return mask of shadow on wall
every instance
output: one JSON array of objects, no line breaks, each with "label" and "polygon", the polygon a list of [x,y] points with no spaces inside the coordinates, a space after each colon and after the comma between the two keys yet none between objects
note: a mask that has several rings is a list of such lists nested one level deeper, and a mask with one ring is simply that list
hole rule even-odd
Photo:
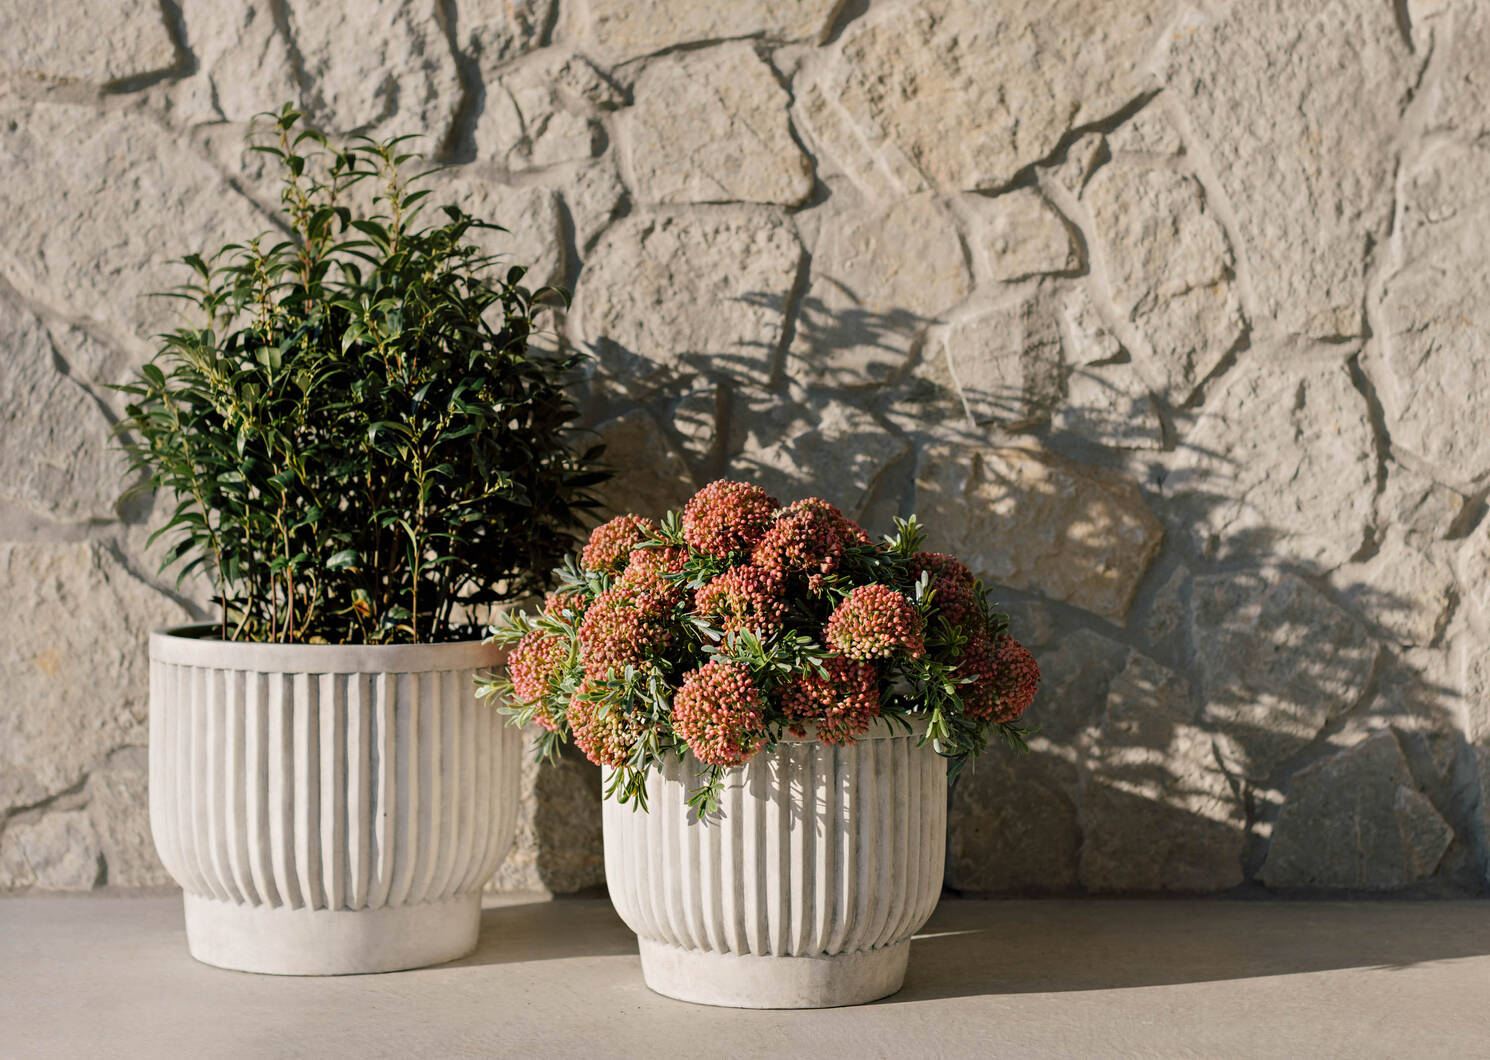
[{"label": "shadow on wall", "polygon": [[[1303,893],[1465,893],[1483,890],[1486,855],[1473,753],[1460,730],[1458,694],[1443,677],[1443,634],[1455,604],[1452,586],[1430,601],[1411,579],[1382,575],[1400,542],[1379,540],[1388,457],[1371,424],[1374,404],[1347,353],[1240,350],[1179,409],[1134,380],[1126,351],[1084,366],[1066,363],[1059,350],[1020,347],[1004,366],[958,377],[933,320],[753,291],[742,302],[791,319],[771,354],[768,380],[739,366],[760,366],[762,351],[683,356],[648,387],[642,425],[684,472],[659,490],[653,461],[618,478],[610,497],[617,510],[655,511],[681,502],[696,485],[722,475],[752,479],[785,499],[822,494],[882,533],[891,515],[916,510],[931,528],[929,547],[963,556],[989,583],[1045,670],[1044,688],[1027,721],[1038,730],[1027,757],[992,751],[961,777],[952,794],[947,885],[964,894],[1217,893],[1260,887]],[[626,376],[648,358],[610,343],[594,349],[602,375]],[[1442,563],[1420,542],[1424,564]]]},{"label": "shadow on wall", "polygon": [[[1277,447],[1283,467],[1250,467],[1223,448],[1188,441],[1215,427],[1201,411],[1182,440],[1146,456],[1141,503],[1163,518],[1165,543],[1126,572],[1108,534],[1090,532],[1107,519],[1098,492],[1070,488],[1080,475],[1040,477],[989,472],[1001,462],[974,449],[967,479],[918,479],[917,506],[950,509],[961,503],[986,535],[1007,529],[1015,539],[983,572],[1007,586],[1016,633],[1032,640],[1046,680],[1027,721],[1038,730],[1028,757],[986,756],[961,778],[953,795],[947,883],[966,894],[1229,892],[1257,887],[1300,893],[1481,893],[1485,876],[1485,847],[1474,757],[1459,726],[1460,693],[1446,681],[1441,639],[1455,603],[1451,586],[1435,601],[1407,578],[1384,576],[1382,562],[1406,562],[1397,551],[1381,556],[1370,513],[1339,508],[1326,477],[1353,464],[1321,455],[1330,440],[1264,436],[1259,445]],[[1018,443],[1069,454],[1086,466],[1137,479],[1136,460],[1098,451],[1045,422]],[[1120,574],[1134,604],[1106,611],[1090,602],[1109,599],[1061,578],[1070,569]],[[1300,531],[1300,523],[1271,524],[1280,477],[1284,503],[1317,504],[1321,529]],[[1027,395],[1008,392],[999,399],[1016,407]],[[1051,561],[1043,577],[1036,553],[1044,549]],[[1298,502],[1285,492],[1299,482]]]}]

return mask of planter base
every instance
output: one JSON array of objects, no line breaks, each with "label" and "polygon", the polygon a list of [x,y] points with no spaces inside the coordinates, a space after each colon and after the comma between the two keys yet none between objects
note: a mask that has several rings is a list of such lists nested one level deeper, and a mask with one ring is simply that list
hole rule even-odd
[{"label": "planter base", "polygon": [[439,902],[358,910],[316,910],[244,906],[187,894],[184,898],[188,944],[191,955],[203,963],[233,970],[284,975],[330,975],[385,972],[442,963],[467,955],[476,948],[480,919],[480,893]]},{"label": "planter base", "polygon": [[683,1001],[723,1007],[774,1009],[822,1008],[862,1004],[894,994],[903,985],[910,945],[909,940],[875,950],[807,957],[756,956],[683,949],[669,944],[638,938],[644,981],[653,992]]}]

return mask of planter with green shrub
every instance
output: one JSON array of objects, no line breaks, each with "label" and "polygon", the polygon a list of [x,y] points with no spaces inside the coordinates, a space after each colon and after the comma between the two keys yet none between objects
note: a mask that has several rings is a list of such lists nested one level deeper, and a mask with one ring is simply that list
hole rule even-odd
[{"label": "planter with green shrub", "polygon": [[530,348],[535,315],[562,293],[523,287],[523,271],[482,253],[469,237],[492,226],[450,206],[435,212],[399,140],[333,145],[284,109],[264,150],[283,166],[283,229],[185,259],[193,279],[179,291],[189,318],[129,385],[121,434],[142,486],[168,497],[167,564],[212,584],[212,622],[151,637],[150,801],[152,826],[163,863],[183,887],[191,953],[210,964],[269,973],[344,973],[411,967],[455,958],[475,947],[480,890],[510,846],[518,800],[519,738],[474,691],[474,675],[500,662],[504,653],[478,637],[504,603],[544,590],[548,571],[571,547],[592,486],[605,477],[573,443],[574,407],[563,387],[573,361]]}]

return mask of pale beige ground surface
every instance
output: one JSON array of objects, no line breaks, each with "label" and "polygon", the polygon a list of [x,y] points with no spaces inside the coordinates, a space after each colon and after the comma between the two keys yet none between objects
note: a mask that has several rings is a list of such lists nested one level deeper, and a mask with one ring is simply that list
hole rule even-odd
[{"label": "pale beige ground surface", "polygon": [[1490,1055],[1490,902],[1283,903],[1203,901],[944,902],[913,948],[909,978],[901,994],[869,1007],[813,1012],[753,1012],[701,1008],[654,996],[642,985],[634,941],[604,900],[518,901],[487,909],[479,952],[456,964],[412,972],[331,979],[286,979],[230,973],[195,964],[186,954],[178,898],[156,894],[145,897],[37,897],[0,900],[0,1055],[7,1057],[102,1057],[809,1056],[813,1057],[1118,1056],[1458,1057]]}]

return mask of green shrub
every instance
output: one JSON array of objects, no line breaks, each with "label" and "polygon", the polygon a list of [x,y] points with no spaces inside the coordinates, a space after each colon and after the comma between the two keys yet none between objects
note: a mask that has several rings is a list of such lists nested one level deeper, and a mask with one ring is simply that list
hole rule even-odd
[{"label": "green shrub", "polygon": [[165,566],[179,565],[180,577],[201,567],[214,584],[224,639],[303,643],[429,642],[470,637],[483,625],[493,604],[542,590],[549,572],[574,546],[579,519],[595,502],[587,490],[608,477],[593,464],[600,450],[578,451],[571,424],[577,413],[563,386],[577,359],[537,353],[528,346],[535,315],[566,297],[557,288],[526,289],[521,266],[508,268],[467,241],[476,230],[500,228],[446,205],[441,224],[422,224],[425,195],[397,139],[381,143],[363,137],[341,147],[298,125],[300,115],[287,106],[275,119],[276,142],[255,147],[279,160],[288,230],[186,257],[193,279],[174,293],[202,318],[163,337],[164,347],[123,390],[129,401],[120,436],[145,489],[169,490],[177,504],[157,534],[170,540]]}]

